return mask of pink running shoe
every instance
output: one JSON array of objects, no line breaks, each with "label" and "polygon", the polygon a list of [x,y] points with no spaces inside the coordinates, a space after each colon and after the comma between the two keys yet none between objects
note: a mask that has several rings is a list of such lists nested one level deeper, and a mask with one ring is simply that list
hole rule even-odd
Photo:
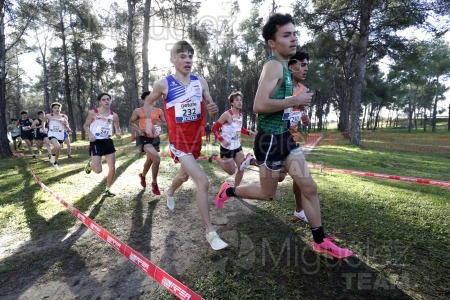
[{"label": "pink running shoe", "polygon": [[152,182],[152,193],[155,195],[161,195],[158,185],[156,182]]},{"label": "pink running shoe", "polygon": [[351,250],[339,247],[332,242],[335,238],[336,237],[331,237],[329,238],[325,238],[322,243],[318,244],[313,241],[312,246],[313,246],[313,250],[317,253],[324,253],[336,258],[345,258],[350,256],[354,254]]},{"label": "pink running shoe", "polygon": [[139,173],[140,183],[143,188],[146,188],[146,184],[145,175],[144,177],[142,173]]},{"label": "pink running shoe", "polygon": [[217,208],[222,208],[224,204],[225,201],[229,199],[229,196],[226,195],[226,191],[231,185],[224,181],[215,197],[214,201]]}]

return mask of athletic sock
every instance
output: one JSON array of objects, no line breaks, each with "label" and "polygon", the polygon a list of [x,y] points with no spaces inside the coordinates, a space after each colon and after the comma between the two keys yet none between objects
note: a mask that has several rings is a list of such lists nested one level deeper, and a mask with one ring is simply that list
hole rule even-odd
[{"label": "athletic sock", "polygon": [[238,196],[236,194],[236,192],[234,187],[231,187],[226,190],[226,195],[229,197],[234,197]]},{"label": "athletic sock", "polygon": [[325,234],[322,226],[318,227],[312,227],[311,230],[313,236],[314,242],[318,244],[322,243],[324,238],[325,238]]}]

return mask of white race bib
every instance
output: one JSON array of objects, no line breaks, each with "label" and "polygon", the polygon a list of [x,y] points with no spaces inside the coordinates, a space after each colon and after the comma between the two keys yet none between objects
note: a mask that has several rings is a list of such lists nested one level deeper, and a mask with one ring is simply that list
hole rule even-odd
[{"label": "white race bib", "polygon": [[95,128],[97,129],[96,130],[95,135],[97,137],[108,138],[112,135],[111,128],[112,127],[107,127],[99,126]]},{"label": "white race bib", "polygon": [[175,113],[176,123],[182,123],[196,121],[201,119],[201,103],[202,102],[198,101],[197,102],[177,103],[176,103],[174,107],[175,109]]}]

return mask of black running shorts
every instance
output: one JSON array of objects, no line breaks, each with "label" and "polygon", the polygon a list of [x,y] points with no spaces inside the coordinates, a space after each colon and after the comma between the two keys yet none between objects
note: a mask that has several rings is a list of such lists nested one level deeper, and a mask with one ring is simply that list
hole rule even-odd
[{"label": "black running shorts", "polygon": [[220,146],[220,157],[223,158],[233,158],[233,160],[238,152],[242,151],[242,147],[236,148],[238,149],[232,149],[234,150],[227,149],[222,146]]},{"label": "black running shorts", "polygon": [[90,142],[89,155],[96,156],[102,156],[110,154],[115,153],[114,143],[113,143],[112,139],[98,139],[94,142]]},{"label": "black running shorts", "polygon": [[147,144],[151,144],[155,149],[158,152],[160,152],[160,138],[158,137],[154,138],[150,138],[145,136],[139,136],[139,140],[141,147],[141,152],[145,152],[144,150],[144,146]]},{"label": "black running shorts", "polygon": [[295,150],[299,150],[299,146],[293,139],[292,134],[288,131],[279,135],[275,135],[261,131],[258,131],[254,141],[254,153],[257,165],[264,165],[267,169],[275,171],[279,171],[283,166],[284,162],[286,158],[291,152]]}]

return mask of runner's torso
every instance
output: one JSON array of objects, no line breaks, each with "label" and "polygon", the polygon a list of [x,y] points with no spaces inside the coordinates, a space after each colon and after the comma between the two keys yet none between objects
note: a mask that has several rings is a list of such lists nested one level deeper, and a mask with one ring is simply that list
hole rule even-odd
[{"label": "runner's torso", "polygon": [[97,108],[95,108],[94,111],[95,115],[95,119],[94,120],[90,125],[90,130],[94,136],[98,139],[110,139],[112,135],[113,127],[113,118],[114,114],[111,110],[108,115],[109,116],[105,116],[101,114]]},{"label": "runner's torso", "polygon": [[[276,134],[280,134],[289,130],[289,119],[283,119],[283,111],[273,112],[275,113],[262,114],[258,114],[258,130],[261,130],[267,133]],[[286,66],[282,64],[283,68],[283,77],[282,81],[280,85],[274,94],[270,99],[284,99],[288,97],[292,96],[293,86],[291,76],[291,72]],[[266,61],[266,62],[274,60],[279,61],[276,57],[270,56]]]},{"label": "runner's torso", "polygon": [[26,120],[20,119],[19,122],[21,130],[21,131],[25,133],[25,132],[29,132],[33,129],[31,129],[32,121],[31,123],[30,119],[24,119]]},{"label": "runner's torso", "polygon": [[48,124],[49,127],[48,132],[48,137],[55,137],[56,139],[61,141],[64,140],[64,131],[65,125],[64,127],[65,120],[65,116],[64,114],[60,114],[59,116],[54,115],[56,114],[51,113],[48,117],[49,121]]},{"label": "runner's torso", "polygon": [[201,83],[197,76],[191,74],[189,84],[185,86],[178,82],[174,76],[170,75],[166,78],[168,83],[168,90],[166,98],[164,100],[164,109],[169,131],[169,142],[173,144],[177,143],[192,144],[201,142],[205,113],[204,108],[202,104],[203,90]]},{"label": "runner's torso", "polygon": [[240,142],[240,138],[242,126],[242,115],[239,111],[239,113],[235,115],[231,109],[227,111],[230,115],[232,119],[232,123],[231,124],[227,123],[223,124],[222,127],[222,136],[225,140],[229,140],[231,144],[227,147],[222,146],[227,149],[232,150],[239,148],[241,146]]},{"label": "runner's torso", "polygon": [[[161,128],[158,124],[157,126],[157,119],[159,119],[162,114],[162,110],[159,108],[154,108],[150,116],[150,119],[153,126],[154,124],[155,131],[157,136],[159,136],[161,132]],[[141,128],[145,129],[146,127],[146,120],[144,111],[144,107],[141,107],[139,113],[139,128]],[[145,135],[143,134],[141,133],[141,135]]]}]

